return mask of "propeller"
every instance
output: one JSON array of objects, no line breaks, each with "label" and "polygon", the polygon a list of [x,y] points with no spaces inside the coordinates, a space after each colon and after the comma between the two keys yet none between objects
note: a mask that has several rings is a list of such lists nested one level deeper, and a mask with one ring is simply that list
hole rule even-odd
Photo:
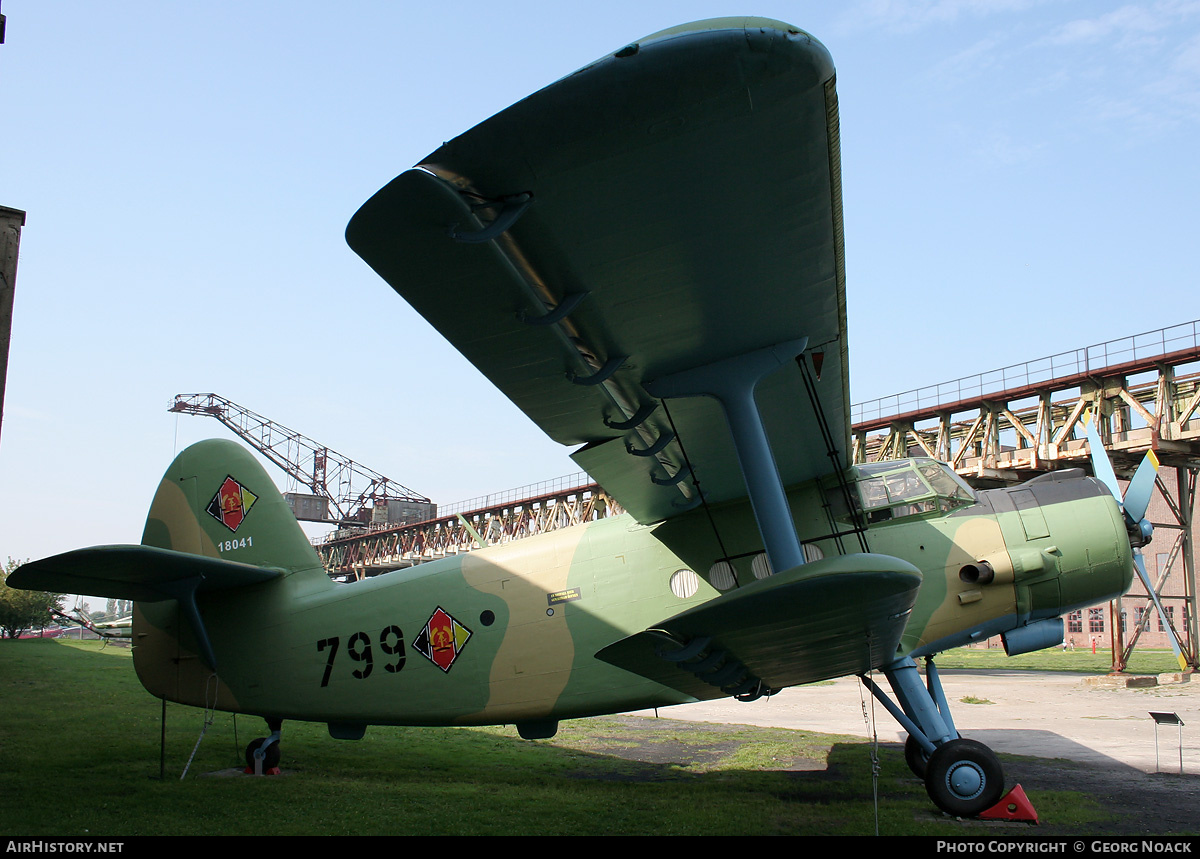
[{"label": "propeller", "polygon": [[1156,454],[1150,449],[1139,465],[1123,496],[1114,471],[1103,444],[1097,424],[1090,418],[1094,415],[1090,412],[1083,418],[1095,476],[1106,486],[1121,506],[1129,532],[1135,569],[1159,613],[1181,671],[1187,669],[1187,664],[1165,611],[1147,573],[1141,547],[1149,543],[1154,527],[1145,517],[1155,483],[1159,464]]}]

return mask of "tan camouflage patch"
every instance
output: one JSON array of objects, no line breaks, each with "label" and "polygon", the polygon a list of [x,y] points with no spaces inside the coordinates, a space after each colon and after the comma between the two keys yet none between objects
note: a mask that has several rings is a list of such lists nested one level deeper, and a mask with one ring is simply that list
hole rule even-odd
[{"label": "tan camouflage patch", "polygon": [[[1012,565],[999,524],[991,517],[970,517],[953,531],[953,544],[948,554],[944,573],[947,591],[941,605],[935,610],[922,631],[919,642],[924,644],[973,626],[1016,611],[1016,596],[1011,574]],[[986,585],[972,584],[961,581],[959,571],[963,565],[980,560],[988,560],[996,571],[996,581]]]},{"label": "tan camouflage patch", "polygon": [[462,561],[462,573],[469,587],[503,598],[509,612],[505,635],[491,667],[489,700],[483,712],[470,715],[469,720],[477,720],[482,716],[499,720],[537,717],[549,711],[569,681],[575,656],[573,640],[565,620],[565,605],[551,606],[546,595],[565,591],[576,550],[587,528],[572,528],[467,555]]}]

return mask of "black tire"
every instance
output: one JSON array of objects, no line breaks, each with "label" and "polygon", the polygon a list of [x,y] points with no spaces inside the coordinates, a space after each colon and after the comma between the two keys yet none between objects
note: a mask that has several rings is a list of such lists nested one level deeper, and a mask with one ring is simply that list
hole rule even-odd
[{"label": "black tire", "polygon": [[906,763],[911,771],[919,778],[924,779],[927,773],[929,756],[911,734],[906,740],[904,750]]},{"label": "black tire", "polygon": [[937,748],[929,757],[925,779],[927,792],[933,802],[944,811],[957,817],[974,817],[998,803],[1003,793],[1004,783],[1003,771],[997,757],[987,746],[975,741],[960,738],[948,742]]},{"label": "black tire", "polygon": [[[278,767],[281,756],[278,742],[274,742],[264,751],[263,768],[264,773],[271,769]],[[266,742],[266,738],[258,738],[249,743],[245,752],[246,767],[253,772],[255,768],[255,752]]]}]

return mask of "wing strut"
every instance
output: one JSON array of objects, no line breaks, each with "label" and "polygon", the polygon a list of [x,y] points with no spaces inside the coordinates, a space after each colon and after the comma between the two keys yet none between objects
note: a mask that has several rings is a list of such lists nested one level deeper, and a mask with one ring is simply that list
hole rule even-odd
[{"label": "wing strut", "polygon": [[645,388],[652,395],[663,399],[698,396],[711,396],[720,402],[728,423],[739,463],[772,569],[779,572],[802,566],[804,558],[782,482],[754,396],[754,391],[761,379],[785,366],[805,350],[808,338],[800,338],[662,377],[646,384]]},{"label": "wing strut", "polygon": [[[675,424],[665,400],[660,400],[672,434],[677,440],[684,463],[678,469],[676,474],[661,480],[652,475],[650,480],[657,485],[666,486],[674,486],[681,482],[687,475],[691,477],[696,499],[702,504],[714,536],[720,548],[722,560],[728,560],[728,552],[704,492],[701,487],[682,439],[678,435]],[[729,568],[736,584],[740,585],[737,579],[737,574],[731,564]]]},{"label": "wing strut", "polygon": [[[806,392],[815,415],[822,438],[847,509],[851,512],[853,531],[857,535],[860,548],[864,553],[870,551],[866,537],[866,531],[859,505],[855,503],[851,488],[846,479],[844,468],[827,421],[821,401],[817,394],[804,355],[800,355],[795,359],[801,371]],[[842,534],[834,521],[827,503],[826,508],[835,540],[840,552],[845,553],[841,538]],[[815,362],[819,379],[819,365]]]}]

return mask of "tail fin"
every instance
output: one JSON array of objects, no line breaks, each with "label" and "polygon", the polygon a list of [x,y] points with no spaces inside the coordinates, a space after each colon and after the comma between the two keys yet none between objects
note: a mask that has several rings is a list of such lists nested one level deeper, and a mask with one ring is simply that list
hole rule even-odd
[{"label": "tail fin", "polygon": [[292,511],[258,461],[243,447],[231,441],[211,440],[196,443],[179,454],[165,474],[152,503],[141,541],[141,545],[250,565],[268,567],[287,573],[321,567],[320,559],[299,526]]},{"label": "tail fin", "polygon": [[196,601],[196,595],[264,583],[303,570],[319,570],[322,564],[284,500],[259,463],[245,449],[230,441],[210,440],[195,444],[179,454],[167,471],[153,500],[140,546],[118,545],[80,549],[20,566],[7,580],[12,587],[134,600],[153,603],[176,599],[190,624],[205,662],[215,668],[216,663]]}]

